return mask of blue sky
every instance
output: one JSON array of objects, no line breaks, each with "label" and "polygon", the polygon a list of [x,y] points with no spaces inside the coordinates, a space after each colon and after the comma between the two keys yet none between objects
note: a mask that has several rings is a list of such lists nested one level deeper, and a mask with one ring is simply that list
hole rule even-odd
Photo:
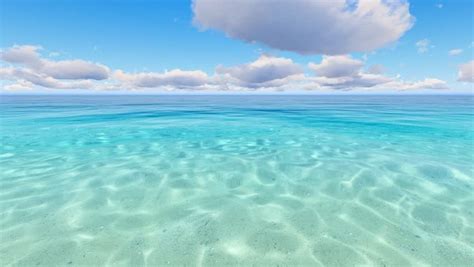
[{"label": "blue sky", "polygon": [[[129,73],[161,73],[175,69],[203,72],[210,76],[215,76],[217,66],[225,66],[224,73],[237,79],[244,70],[231,68],[256,61],[262,54],[272,57],[289,59],[295,64],[301,65],[302,71],[310,76],[314,71],[306,66],[309,62],[320,64],[324,53],[314,52],[302,55],[299,51],[286,51],[275,45],[259,41],[249,42],[224,28],[216,20],[208,22],[192,22],[195,15],[191,1],[181,0],[169,1],[93,1],[89,0],[71,1],[1,0],[1,43],[2,53],[15,46],[32,45],[42,47],[36,51],[46,60],[56,61],[77,59],[105,65],[112,72],[119,70]],[[412,82],[433,78],[444,81],[451,91],[472,91],[472,82],[459,81],[459,66],[473,60],[473,0],[412,0],[408,1],[412,24],[399,38],[363,52],[344,50],[342,54],[351,59],[362,61],[364,71],[374,65],[381,65],[385,76]],[[239,87],[260,88],[281,87],[262,78],[265,85],[249,85],[243,81],[236,82]],[[25,78],[16,76],[4,78],[3,88]],[[207,8],[202,3],[204,12],[226,12],[225,7],[220,10]],[[2,66],[17,67],[16,62],[3,61]],[[449,51],[457,49],[458,55],[450,55]],[[33,90],[43,89],[33,82]],[[423,51],[415,44],[425,44]],[[336,44],[346,40],[330,40]],[[363,25],[356,30],[365,30]],[[27,78],[25,83],[32,84]],[[273,16],[271,12],[264,16]],[[227,16],[235,15],[231,12]],[[272,64],[281,64],[268,61]],[[292,42],[305,42],[296,40]]]}]

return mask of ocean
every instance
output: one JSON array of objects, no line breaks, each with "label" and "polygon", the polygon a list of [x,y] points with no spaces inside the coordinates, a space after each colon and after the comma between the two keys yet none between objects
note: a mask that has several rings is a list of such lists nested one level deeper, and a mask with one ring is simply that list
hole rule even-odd
[{"label": "ocean", "polygon": [[222,266],[226,265],[255,266],[474,266],[474,97],[458,95],[419,96],[367,95],[190,95],[12,96],[2,95],[0,101],[0,265],[5,266],[146,266]]}]

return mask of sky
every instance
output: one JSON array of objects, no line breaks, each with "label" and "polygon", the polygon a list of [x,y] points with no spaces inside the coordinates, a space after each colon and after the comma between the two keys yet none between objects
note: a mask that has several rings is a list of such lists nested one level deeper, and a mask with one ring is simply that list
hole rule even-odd
[{"label": "sky", "polygon": [[123,92],[140,93],[167,92],[301,92],[344,93],[358,92],[381,93],[473,93],[474,37],[474,0],[343,0],[325,1],[295,0],[291,1],[275,0],[252,1],[248,0],[172,0],[153,1],[139,0],[95,1],[89,0],[0,0],[0,93],[85,93]]}]

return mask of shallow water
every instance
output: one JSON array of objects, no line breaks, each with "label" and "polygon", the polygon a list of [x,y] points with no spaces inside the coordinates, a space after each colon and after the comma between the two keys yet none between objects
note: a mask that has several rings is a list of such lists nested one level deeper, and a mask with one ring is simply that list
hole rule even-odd
[{"label": "shallow water", "polygon": [[154,266],[159,265],[217,266],[230,265],[385,266],[474,266],[474,130],[473,97],[464,96],[283,96],[0,96],[0,123],[0,264],[17,266],[112,265]]}]

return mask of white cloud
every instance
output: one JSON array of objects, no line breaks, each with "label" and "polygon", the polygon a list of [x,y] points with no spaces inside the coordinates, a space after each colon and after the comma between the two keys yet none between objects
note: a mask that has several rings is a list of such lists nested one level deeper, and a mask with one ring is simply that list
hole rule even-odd
[{"label": "white cloud", "polygon": [[[42,47],[26,45],[28,46],[14,46],[1,52],[0,58],[4,61],[12,65],[8,67],[0,68],[0,76],[3,80],[24,81],[40,87],[60,89],[116,89],[123,88],[127,89],[146,88],[169,87],[172,89],[177,88],[191,88],[203,85],[208,82],[208,77],[206,73],[202,71],[183,71],[178,69],[161,73],[154,72],[128,73],[119,70],[114,72],[113,77],[109,77],[111,72],[107,66],[78,59],[74,60],[65,60],[53,61],[48,59],[42,58],[39,52]],[[6,85],[11,89],[18,89],[22,87],[17,84]],[[103,80],[104,82],[100,84],[93,82]]]},{"label": "white cloud", "polygon": [[5,50],[0,52],[0,59],[7,62],[14,64],[18,64],[27,66],[31,68],[36,68],[42,65],[38,50],[43,49],[39,46],[29,45],[25,45],[21,46],[15,45]]},{"label": "white cloud", "polygon": [[106,66],[82,60],[70,60],[52,61],[41,57],[38,51],[42,48],[38,46],[24,45],[26,46],[14,46],[0,53],[0,58],[4,61],[16,65],[23,66],[35,72],[36,73],[56,79],[67,79],[78,80],[82,79],[103,80],[108,78],[109,70]]},{"label": "white cloud", "polygon": [[333,89],[343,89],[350,90],[360,88],[365,88],[377,86],[390,82],[393,79],[381,75],[365,73],[360,73],[360,74],[353,76],[340,77],[336,79],[330,79],[326,81],[321,81],[320,83],[325,86],[329,87]]},{"label": "white cloud", "polygon": [[430,40],[426,39],[423,39],[416,42],[415,45],[417,48],[418,53],[424,53],[428,51],[430,47]]},{"label": "white cloud", "polygon": [[319,64],[309,63],[309,68],[315,71],[317,75],[326,77],[330,78],[348,76],[352,76],[358,74],[364,64],[362,61],[354,59],[349,56],[345,55],[339,56],[323,56],[322,62]]},{"label": "white cloud", "polygon": [[10,80],[14,79],[12,74],[15,69],[16,68],[10,67],[0,67],[0,79],[3,80]]},{"label": "white cloud", "polygon": [[278,57],[274,57],[266,55],[261,55],[257,60],[253,62],[232,67],[217,66],[216,70],[218,74],[223,75],[225,80],[227,77],[227,82],[235,83],[241,86],[254,88],[259,87],[277,86],[280,84],[287,82],[288,79],[295,78],[304,72],[303,71],[302,67],[294,63],[291,59]]},{"label": "white cloud", "polygon": [[93,83],[89,80],[59,80],[54,78],[34,71],[30,69],[24,68],[11,68],[0,68],[0,78],[4,80],[21,81],[26,81],[35,85],[47,88],[62,89],[89,89],[93,88]]},{"label": "white cloud", "polygon": [[[299,65],[288,58],[263,55],[252,62],[234,66],[217,66],[215,75],[211,76],[200,70],[182,70],[178,69],[162,72],[145,72],[131,73],[120,70],[111,70],[106,66],[81,60],[68,60],[54,61],[40,57],[38,52],[40,48],[33,46],[17,46],[2,51],[0,56],[3,61],[10,63],[0,69],[1,88],[5,90],[26,90],[40,88],[66,89],[113,90],[144,90],[149,88],[161,91],[176,90],[176,89],[217,91],[228,90],[238,91],[247,90],[272,91],[293,90],[398,90],[437,89],[447,89],[445,81],[433,78],[429,78],[419,81],[404,81],[397,77],[391,77],[383,74],[383,65],[373,65],[366,70],[365,62],[347,55],[329,56],[325,55],[320,62],[307,64],[314,74],[305,74],[303,66]],[[460,66],[459,80],[472,81],[472,62]]]},{"label": "white cloud", "polygon": [[463,49],[453,49],[448,52],[448,53],[450,56],[454,56],[459,55],[463,52]]},{"label": "white cloud", "polygon": [[409,90],[432,89],[448,89],[446,82],[435,78],[429,78],[419,81],[404,81],[397,77],[390,77],[383,75],[383,65],[374,65],[370,67],[368,71],[364,71],[364,62],[354,59],[347,55],[344,56],[324,56],[320,64],[309,63],[309,67],[316,72],[317,77],[308,78],[313,86],[317,85],[319,88],[323,88],[335,90],[351,90],[355,89],[374,90]]},{"label": "white cloud", "polygon": [[458,74],[458,81],[469,82],[474,82],[474,60],[472,60],[468,62],[460,65],[459,67]]},{"label": "white cloud", "polygon": [[431,89],[438,89],[440,90],[449,89],[449,88],[446,82],[442,80],[434,78],[425,78],[424,80],[412,82],[408,81],[403,81],[399,80],[388,83],[384,85],[384,87],[392,89],[401,90],[410,90]]},{"label": "white cloud", "polygon": [[372,65],[368,70],[368,73],[375,74],[380,74],[384,73],[385,68],[384,67],[383,65],[379,64],[374,64],[376,65]]},{"label": "white cloud", "polygon": [[360,60],[354,59],[348,55],[341,55],[339,56],[324,56],[320,64],[311,63],[308,64],[309,68],[316,72],[317,77],[312,80],[323,86],[332,88],[333,89],[348,89],[370,87],[386,83],[393,79],[384,76],[379,73],[368,73],[363,71],[364,62]]},{"label": "white cloud", "polygon": [[413,18],[409,12],[409,6],[407,2],[402,0],[354,0],[314,1],[302,0],[284,1],[280,0],[272,1],[237,0],[229,1],[202,0],[193,0],[194,23],[204,29],[212,28],[225,32],[228,36],[250,42],[258,42],[277,49],[292,51],[302,54],[343,54],[358,51],[371,51],[399,39],[412,26]]},{"label": "white cloud", "polygon": [[133,88],[137,87],[142,88],[154,88],[166,86],[170,86],[180,88],[189,88],[201,86],[207,83],[209,79],[207,74],[205,72],[197,70],[195,71],[186,71],[175,69],[176,70],[167,71],[163,73],[153,72],[129,73],[124,72],[119,70],[114,73],[114,78],[125,83],[125,85],[130,86]]},{"label": "white cloud", "polygon": [[107,79],[109,74],[109,70],[106,66],[99,64],[89,62],[82,60],[71,60],[55,61],[43,60],[43,64],[40,71],[54,78],[59,79],[83,79],[102,80]]},{"label": "white cloud", "polygon": [[34,88],[34,84],[25,80],[19,80],[14,83],[10,84],[4,86],[4,89],[8,91],[18,91],[31,90]]}]

